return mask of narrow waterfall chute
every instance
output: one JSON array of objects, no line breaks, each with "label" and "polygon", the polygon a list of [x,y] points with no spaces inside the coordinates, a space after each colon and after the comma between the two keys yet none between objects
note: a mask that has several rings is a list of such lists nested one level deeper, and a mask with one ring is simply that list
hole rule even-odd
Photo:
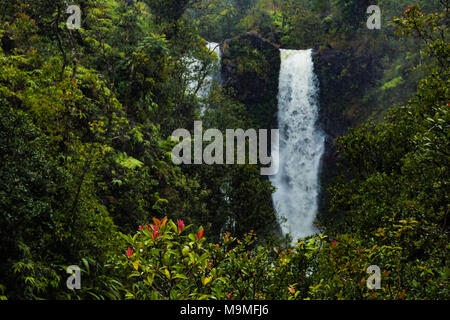
[{"label": "narrow waterfall chute", "polygon": [[278,109],[278,120],[280,132],[279,172],[270,178],[277,190],[273,195],[273,202],[284,233],[290,233],[294,240],[314,234],[316,231],[313,224],[318,210],[319,178],[320,163],[324,150],[324,135],[317,125],[319,106],[317,100],[318,87],[316,81],[312,56],[312,50],[285,50],[281,49],[281,66],[279,80]]},{"label": "narrow waterfall chute", "polygon": [[220,45],[219,43],[211,42],[207,42],[207,48],[212,52],[210,53],[215,52],[219,59],[215,67],[215,71],[214,71],[208,74],[204,80],[203,84],[199,90],[197,94],[200,98],[204,98],[207,97],[214,81],[219,81],[220,79],[220,60],[221,58]]},{"label": "narrow waterfall chute", "polygon": [[215,52],[217,55],[219,59],[219,63],[220,63],[221,53],[220,48],[220,44],[215,42],[207,42],[207,47],[211,52]]},{"label": "narrow waterfall chute", "polygon": [[[203,98],[207,97],[214,81],[220,81],[220,58],[221,60],[220,44],[213,42],[207,42],[206,46],[211,53],[215,52],[219,59],[212,70],[208,72],[204,78],[202,72],[203,65],[200,61],[194,58],[186,58],[190,72],[188,75],[191,79],[188,83],[188,88],[187,86],[188,93],[192,94],[196,92],[196,94],[199,98]],[[201,81],[200,89],[197,87]]]}]

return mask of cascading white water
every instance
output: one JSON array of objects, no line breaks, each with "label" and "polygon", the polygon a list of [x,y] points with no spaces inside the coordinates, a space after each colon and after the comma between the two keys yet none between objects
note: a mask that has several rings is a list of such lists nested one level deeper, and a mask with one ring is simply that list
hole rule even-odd
[{"label": "cascading white water", "polygon": [[219,65],[220,63],[221,53],[220,48],[220,44],[215,42],[207,42],[207,47],[211,52],[215,52],[217,55],[219,59]]},{"label": "cascading white water", "polygon": [[[191,79],[189,79],[187,89],[189,94],[196,93],[199,98],[203,98],[207,97],[214,81],[215,80],[219,81],[220,75],[220,57],[221,59],[220,44],[213,42],[207,42],[207,47],[210,52],[215,52],[219,59],[212,71],[208,73],[204,79],[203,78],[202,70],[203,66],[201,62],[195,58],[185,58],[190,72],[186,75]],[[200,81],[202,82],[199,88],[197,88]]]},{"label": "cascading white water", "polygon": [[281,50],[281,66],[279,80],[278,109],[278,118],[280,133],[279,168],[278,174],[271,177],[272,183],[277,189],[273,196],[273,201],[278,217],[286,222],[281,221],[281,226],[284,233],[290,233],[294,240],[314,234],[315,230],[313,223],[315,219],[318,207],[319,177],[320,161],[324,151],[324,135],[317,126],[319,106],[317,100],[318,88],[316,82],[312,57],[312,50]]},{"label": "cascading white water", "polygon": [[199,90],[197,94],[200,98],[204,98],[208,95],[214,80],[219,80],[220,74],[220,61],[221,57],[220,46],[218,43],[212,42],[207,42],[207,47],[211,53],[214,52],[216,53],[219,59],[217,63],[216,64],[215,72],[211,73],[208,74],[204,80],[202,87]]}]

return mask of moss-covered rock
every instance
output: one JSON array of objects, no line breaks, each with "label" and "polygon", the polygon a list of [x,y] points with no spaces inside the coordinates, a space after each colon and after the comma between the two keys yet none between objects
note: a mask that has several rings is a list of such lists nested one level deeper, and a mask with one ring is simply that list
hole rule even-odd
[{"label": "moss-covered rock", "polygon": [[325,151],[322,160],[321,183],[323,187],[319,205],[319,212],[327,212],[328,202],[328,194],[324,189],[339,175],[340,170],[336,165],[337,152],[334,142],[336,137],[347,134],[349,128],[355,127],[367,120],[370,110],[364,97],[368,90],[374,86],[382,73],[379,59],[363,47],[350,47],[339,49],[327,46],[317,50],[317,53],[314,57],[315,72],[318,78],[320,89],[319,100],[320,104],[319,123],[326,134]]},{"label": "moss-covered rock", "polygon": [[277,100],[279,76],[280,64],[280,56],[279,49],[268,41],[262,38],[257,33],[249,33],[225,41],[222,47],[222,65],[221,72],[223,84],[230,94],[245,105],[251,119],[253,119],[256,126],[263,128],[277,128]]}]

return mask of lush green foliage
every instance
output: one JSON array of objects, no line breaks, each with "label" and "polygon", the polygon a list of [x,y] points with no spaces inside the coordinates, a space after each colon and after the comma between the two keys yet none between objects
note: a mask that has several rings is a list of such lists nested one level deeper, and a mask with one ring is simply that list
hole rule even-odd
[{"label": "lush green foliage", "polygon": [[[0,1],[0,257],[0,299],[448,299],[449,295],[449,152],[449,49],[447,29],[448,8],[435,1],[425,1],[425,11],[412,5],[388,25],[388,21],[407,7],[408,1],[378,1],[386,7],[383,30],[367,31],[364,26],[366,1],[335,0],[159,1],[79,0],[83,15],[81,30],[66,29],[66,1],[58,0]],[[269,180],[261,177],[257,165],[176,166],[172,163],[170,134],[177,128],[192,129],[194,120],[203,120],[204,126],[221,129],[274,126],[278,56],[273,55],[279,45],[288,48],[316,47],[319,57],[316,66],[322,89],[321,101],[330,119],[360,124],[370,118],[379,120],[389,107],[409,103],[388,112],[385,121],[365,123],[337,141],[343,175],[328,188],[330,218],[319,223],[322,234],[299,240],[295,245],[281,238],[271,200],[273,188]],[[196,96],[201,84],[218,59],[206,48],[204,39],[224,42],[224,65],[236,67],[225,85],[214,84],[207,97]],[[82,267],[82,289],[71,291],[65,287],[67,265]],[[379,265],[382,270],[382,290],[368,290],[365,283],[369,265]],[[399,35],[413,38],[399,41],[392,32],[396,26]],[[193,58],[198,62],[195,72],[191,72]]]}]

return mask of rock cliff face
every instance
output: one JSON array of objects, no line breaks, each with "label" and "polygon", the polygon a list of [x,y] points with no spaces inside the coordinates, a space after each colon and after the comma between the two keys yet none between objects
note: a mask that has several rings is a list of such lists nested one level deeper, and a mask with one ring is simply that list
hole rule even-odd
[{"label": "rock cliff face", "polygon": [[[319,212],[326,216],[328,201],[326,189],[327,185],[340,173],[340,169],[336,166],[336,150],[334,142],[335,138],[347,134],[349,127],[355,127],[367,118],[365,107],[361,102],[364,93],[379,79],[374,75],[381,74],[377,58],[373,56],[363,48],[347,48],[339,49],[328,46],[315,51],[314,60],[314,70],[318,79],[320,88],[319,99],[320,107],[319,124],[326,134],[325,151],[322,161],[320,183],[322,187],[319,204]],[[280,64],[280,52],[277,46],[262,38],[257,34],[252,32],[227,40],[222,45],[222,58],[221,75],[223,87],[229,90],[229,94],[245,105],[251,119],[261,128],[277,128],[278,92]]]},{"label": "rock cliff face", "polygon": [[[281,62],[279,49],[268,41],[262,38],[257,33],[249,33],[230,39],[226,40],[221,47],[221,81],[223,86],[230,96],[242,103],[246,108],[248,116],[252,121],[255,129],[259,128],[264,129],[271,129],[278,128],[277,114],[278,106],[278,89],[280,66]],[[283,234],[279,226],[274,232],[280,236]],[[272,198],[270,196],[268,205],[273,208]],[[268,149],[271,150],[270,139]],[[269,179],[265,175],[262,179]]]},{"label": "rock cliff face", "polygon": [[321,182],[322,187],[318,211],[326,216],[328,205],[328,198],[325,188],[342,171],[336,165],[336,148],[334,142],[336,137],[347,134],[349,128],[356,127],[367,119],[367,110],[361,102],[364,94],[378,79],[377,75],[381,75],[380,65],[377,58],[359,48],[346,48],[339,50],[330,46],[317,50],[314,59],[316,76],[318,77],[320,89],[319,100],[320,106],[319,123],[326,134],[325,151],[322,161]]},{"label": "rock cliff face", "polygon": [[277,128],[277,102],[280,62],[280,53],[278,48],[255,33],[248,33],[241,36],[234,38],[225,41],[222,47],[222,61],[221,74],[224,87],[229,90],[231,95],[245,105],[250,117],[255,120],[257,126],[264,128]]}]

